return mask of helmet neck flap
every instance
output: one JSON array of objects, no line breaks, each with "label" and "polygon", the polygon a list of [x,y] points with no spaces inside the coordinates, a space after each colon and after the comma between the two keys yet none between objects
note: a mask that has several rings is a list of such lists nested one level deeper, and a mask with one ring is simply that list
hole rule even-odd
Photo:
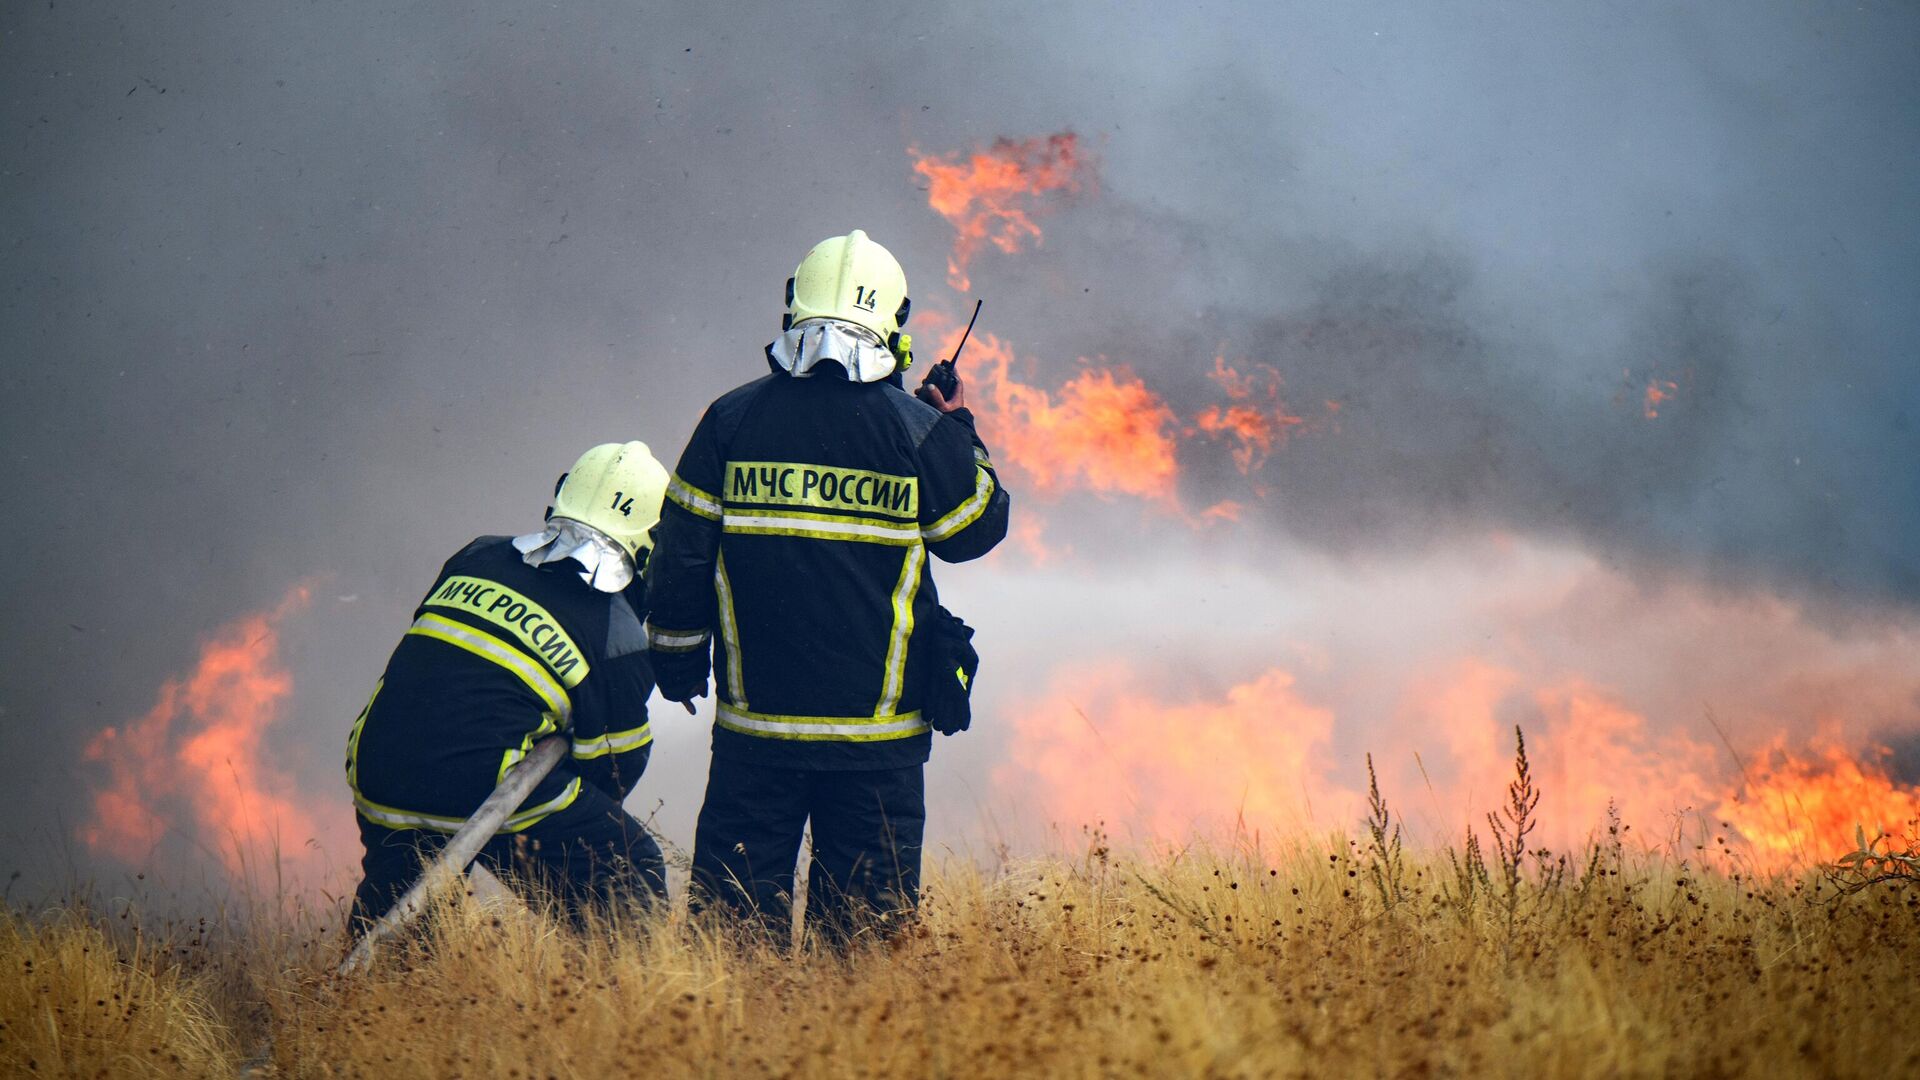
[{"label": "helmet neck flap", "polygon": [[634,561],[619,543],[596,528],[570,518],[556,516],[549,519],[541,531],[515,537],[512,542],[526,564],[537,567],[571,558],[581,566],[580,578],[593,588],[603,593],[619,593],[633,581],[635,573]]},{"label": "helmet neck flap", "polygon": [[837,364],[849,380],[864,383],[882,381],[894,372],[897,362],[895,355],[873,330],[855,323],[829,318],[815,318],[796,323],[766,348],[771,366],[798,378],[810,377],[823,360]]}]

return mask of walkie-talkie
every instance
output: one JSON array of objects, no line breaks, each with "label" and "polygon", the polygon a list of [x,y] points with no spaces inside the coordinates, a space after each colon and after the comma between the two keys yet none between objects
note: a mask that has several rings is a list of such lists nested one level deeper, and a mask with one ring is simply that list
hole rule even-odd
[{"label": "walkie-talkie", "polygon": [[929,404],[934,404],[926,390],[929,385],[938,390],[942,398],[950,398],[959,387],[956,365],[982,307],[984,300],[976,300],[976,307],[951,358],[932,365],[923,380],[921,387],[914,393]]}]

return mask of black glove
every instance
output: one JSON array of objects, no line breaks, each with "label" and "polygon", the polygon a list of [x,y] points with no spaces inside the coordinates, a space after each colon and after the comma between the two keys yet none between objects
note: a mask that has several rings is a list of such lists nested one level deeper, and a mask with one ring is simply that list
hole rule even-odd
[{"label": "black glove", "polygon": [[952,735],[970,727],[970,696],[980,660],[971,643],[974,630],[943,607],[938,607],[934,615],[923,626],[930,663],[922,696],[922,711],[929,724],[944,735]]},{"label": "black glove", "polygon": [[662,697],[669,701],[690,704],[693,699],[707,696],[707,678],[710,666],[709,654],[710,640],[691,650],[664,651],[657,649],[649,649],[649,661],[654,673],[657,687]]},{"label": "black glove", "polygon": [[921,387],[915,391],[915,395],[928,404],[939,408],[932,395],[926,392],[926,388],[930,385],[937,390],[942,398],[951,399],[959,386],[959,378],[951,360],[938,362],[930,367],[922,381]]}]

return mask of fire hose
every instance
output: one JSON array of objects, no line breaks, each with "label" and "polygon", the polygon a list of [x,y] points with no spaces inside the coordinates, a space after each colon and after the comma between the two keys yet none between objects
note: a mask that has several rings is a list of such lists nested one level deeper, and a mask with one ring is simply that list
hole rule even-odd
[{"label": "fire hose", "polygon": [[508,817],[567,754],[571,742],[565,734],[550,736],[535,744],[528,755],[505,773],[497,787],[447,842],[436,858],[426,867],[419,879],[394,905],[361,936],[338,970],[342,976],[367,967],[378,944],[402,931],[425,908],[427,899],[437,887],[458,877],[474,859],[484,845],[494,837]]}]

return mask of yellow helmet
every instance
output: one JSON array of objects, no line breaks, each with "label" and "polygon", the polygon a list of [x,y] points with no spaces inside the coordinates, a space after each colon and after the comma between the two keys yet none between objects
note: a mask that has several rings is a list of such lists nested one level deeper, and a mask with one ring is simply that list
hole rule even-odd
[{"label": "yellow helmet", "polygon": [[893,337],[906,320],[910,308],[905,275],[899,263],[886,248],[870,239],[865,232],[857,229],[844,236],[836,236],[818,243],[802,261],[788,282],[786,327],[814,318],[830,318],[857,324],[875,333],[881,342],[893,346]]},{"label": "yellow helmet", "polygon": [[656,460],[644,442],[598,444],[584,453],[561,479],[553,501],[551,516],[568,518],[592,527],[620,545],[638,566],[641,551],[650,546],[648,533],[660,518],[662,500],[670,479],[667,470]]}]

